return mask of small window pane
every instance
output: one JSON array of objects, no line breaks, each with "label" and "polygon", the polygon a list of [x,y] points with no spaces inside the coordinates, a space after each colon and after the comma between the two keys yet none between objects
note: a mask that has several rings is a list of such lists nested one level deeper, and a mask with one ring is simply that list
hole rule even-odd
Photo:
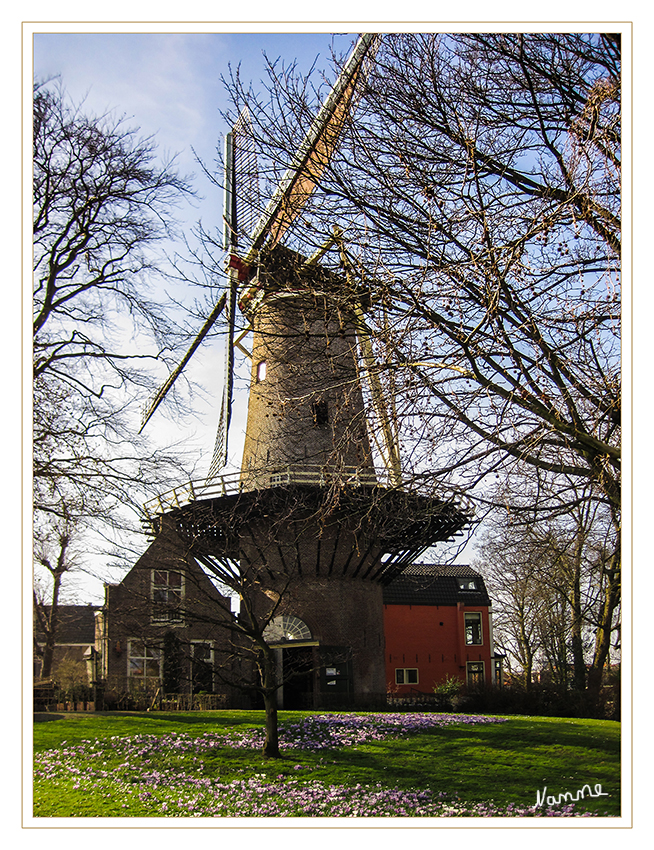
[{"label": "small window pane", "polygon": [[159,663],[158,659],[148,659],[146,665],[146,675],[150,677],[159,677]]},{"label": "small window pane", "polygon": [[211,649],[210,645],[206,644],[197,644],[197,643],[193,645],[194,651],[194,656],[196,660],[206,660],[210,658],[211,653]]},{"label": "small window pane", "polygon": [[481,614],[477,613],[471,613],[469,614],[465,614],[465,637],[467,645],[478,645],[482,644],[481,622]]},{"label": "small window pane", "polygon": [[129,676],[144,676],[144,660],[141,658],[130,658],[130,665]]}]

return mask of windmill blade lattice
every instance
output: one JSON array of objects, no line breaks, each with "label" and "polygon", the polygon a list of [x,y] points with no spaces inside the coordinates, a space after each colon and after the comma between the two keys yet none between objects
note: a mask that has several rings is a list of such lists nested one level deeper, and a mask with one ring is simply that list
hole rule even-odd
[{"label": "windmill blade lattice", "polygon": [[250,239],[261,213],[258,163],[250,113],[246,106],[242,111],[230,134],[226,138],[224,162],[225,172],[224,249],[229,252],[237,249],[242,238]]},{"label": "windmill blade lattice", "polygon": [[225,343],[225,364],[222,402],[214,450],[207,478],[212,479],[227,464],[229,429],[231,421],[234,377],[234,352],[236,317],[239,283],[244,274],[243,267],[236,262],[235,255],[241,237],[249,238],[259,216],[259,181],[256,151],[249,110],[245,107],[230,134],[226,135],[224,163],[225,172],[224,241],[225,250],[230,253],[228,269],[229,287],[227,306],[228,331]]},{"label": "windmill blade lattice", "polygon": [[307,134],[295,154],[288,170],[278,186],[256,226],[249,251],[245,258],[246,263],[251,263],[265,242],[271,247],[278,243],[297,217],[315,188],[316,184],[329,162],[354,101],[365,60],[373,55],[380,38],[380,34],[364,33],[359,39],[328,96],[323,103]]}]

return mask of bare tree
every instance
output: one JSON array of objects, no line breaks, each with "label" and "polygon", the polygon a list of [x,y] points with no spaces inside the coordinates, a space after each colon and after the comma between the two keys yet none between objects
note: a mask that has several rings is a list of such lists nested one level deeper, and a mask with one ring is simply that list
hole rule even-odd
[{"label": "bare tree", "polygon": [[109,516],[108,506],[134,501],[135,484],[146,486],[164,471],[170,458],[152,455],[144,441],[135,439],[134,421],[129,418],[130,404],[152,380],[146,367],[161,356],[174,328],[163,307],[148,296],[148,288],[159,273],[162,257],[155,250],[159,241],[172,234],[174,206],[189,190],[187,182],[175,173],[172,163],[158,164],[153,139],[143,139],[119,117],[90,115],[70,103],[59,82],[35,82],[33,139],[34,237],[33,351],[34,355],[34,457],[35,509],[38,514],[65,514],[64,505],[83,500],[86,515]]},{"label": "bare tree", "polygon": [[151,365],[164,358],[176,330],[163,305],[153,300],[149,290],[164,265],[159,243],[174,234],[174,205],[190,193],[188,182],[176,173],[173,162],[158,162],[154,142],[112,114],[95,116],[70,102],[59,80],[35,82],[33,98],[33,440],[35,561],[52,583],[49,603],[35,598],[35,613],[46,636],[43,676],[50,674],[57,634],[59,599],[62,582],[76,564],[73,552],[84,538],[88,553],[90,533],[110,541],[113,531],[140,533],[141,501],[155,489],[166,489],[183,464],[181,452],[153,451],[144,438],[139,438],[133,408],[152,383]]},{"label": "bare tree", "polygon": [[555,518],[534,520],[532,512],[508,509],[489,518],[486,532],[479,545],[479,566],[490,579],[497,608],[495,623],[499,640],[521,669],[528,689],[537,662],[551,673],[552,681],[566,689],[572,687],[581,693],[586,689],[591,702],[597,702],[603,673],[613,641],[619,646],[620,613],[619,602],[619,570],[615,570],[616,554],[613,548],[613,531],[609,511],[580,497],[578,505]]},{"label": "bare tree", "polygon": [[45,638],[45,642],[42,652],[41,679],[49,679],[52,673],[54,654],[58,631],[60,598],[63,578],[79,565],[78,554],[75,550],[75,536],[76,532],[75,521],[69,514],[63,517],[53,517],[47,526],[40,525],[35,536],[35,561],[40,567],[44,568],[51,583],[49,592],[44,588],[40,593],[35,586],[34,593],[34,616]]}]

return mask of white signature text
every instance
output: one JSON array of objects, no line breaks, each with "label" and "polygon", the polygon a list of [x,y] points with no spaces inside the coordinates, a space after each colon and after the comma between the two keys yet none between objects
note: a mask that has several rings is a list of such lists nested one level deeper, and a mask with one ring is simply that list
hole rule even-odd
[{"label": "white signature text", "polygon": [[570,802],[575,802],[585,798],[587,796],[592,797],[609,796],[608,792],[603,792],[601,784],[595,784],[594,791],[589,784],[586,784],[577,791],[575,796],[570,792],[565,792],[557,796],[553,795],[546,795],[547,790],[547,786],[543,787],[542,792],[537,791],[536,807],[546,804],[549,806]]}]

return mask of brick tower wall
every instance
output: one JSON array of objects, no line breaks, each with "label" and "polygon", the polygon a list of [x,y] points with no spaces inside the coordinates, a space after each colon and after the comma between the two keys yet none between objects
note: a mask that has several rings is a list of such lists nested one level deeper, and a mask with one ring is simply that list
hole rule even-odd
[{"label": "brick tower wall", "polygon": [[241,475],[247,487],[270,486],[270,471],[287,465],[354,466],[373,472],[371,451],[366,426],[363,399],[357,371],[354,323],[352,314],[329,297],[307,293],[279,293],[268,296],[254,313],[253,360],[247,424]]},{"label": "brick tower wall", "polygon": [[[350,662],[352,674],[352,692],[355,702],[362,702],[362,698],[382,698],[386,694],[382,592],[381,586],[373,583],[349,579],[308,579],[294,583],[284,598],[280,612],[298,617],[305,622],[320,645],[342,649],[341,658]],[[334,657],[338,662],[339,656],[337,651]]]},{"label": "brick tower wall", "polygon": [[294,520],[283,520],[268,526],[258,522],[240,530],[240,562],[256,580],[262,592],[258,606],[262,616],[290,614],[304,621],[320,646],[336,649],[335,659],[348,662],[351,673],[351,688],[355,702],[368,697],[382,698],[386,691],[384,656],[383,605],[381,585],[366,578],[368,571],[376,568],[383,551],[375,541],[360,539],[342,523],[322,526]]}]

